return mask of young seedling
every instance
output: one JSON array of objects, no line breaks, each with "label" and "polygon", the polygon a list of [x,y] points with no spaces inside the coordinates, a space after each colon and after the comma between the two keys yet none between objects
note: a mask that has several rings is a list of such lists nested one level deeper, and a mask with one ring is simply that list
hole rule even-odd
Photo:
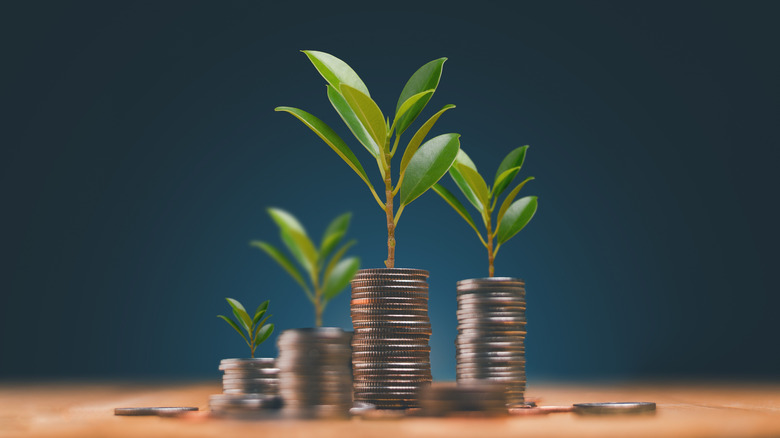
[{"label": "young seedling", "polygon": [[475,231],[488,252],[489,276],[494,276],[494,260],[501,246],[526,226],[537,211],[538,202],[536,196],[526,196],[515,201],[516,197],[525,184],[534,178],[528,177],[514,188],[505,198],[499,209],[494,223],[492,219],[498,198],[509,186],[522,167],[528,146],[522,146],[512,151],[503,159],[496,173],[492,188],[486,184],[485,180],[478,172],[473,162],[464,151],[460,150],[454,164],[449,171],[452,178],[461,191],[480,214],[486,230],[486,238],[482,236],[470,214],[459,200],[449,191],[438,183],[433,188]]},{"label": "young seedling", "polygon": [[[430,188],[446,173],[454,161],[459,149],[459,134],[450,133],[435,137],[423,143],[424,139],[442,114],[455,106],[446,105],[427,120],[409,140],[401,158],[397,178],[393,178],[392,158],[397,154],[401,136],[415,120],[431,98],[438,85],[446,58],[436,59],[424,65],[413,74],[402,90],[391,122],[372,99],[366,86],[357,74],[343,61],[329,54],[316,51],[303,51],[317,70],[327,82],[327,96],[336,111],[357,140],[375,159],[384,184],[384,199],[380,198],[361,164],[350,148],[338,134],[320,119],[305,111],[290,107],[277,107],[276,111],[288,112],[300,120],[312,130],[354,170],[367,186],[386,217],[388,254],[385,263],[387,268],[395,267],[395,230],[404,208]],[[394,212],[394,198],[400,191],[400,204]]]},{"label": "young seedling", "polygon": [[259,305],[252,318],[247,312],[242,304],[237,300],[230,298],[226,298],[238,322],[235,321],[228,317],[221,315],[216,316],[225,321],[238,332],[250,348],[252,358],[254,358],[256,348],[270,336],[274,330],[274,323],[265,324],[272,314],[266,315],[269,304],[268,300]]},{"label": "young seedling", "polygon": [[[253,241],[249,244],[262,250],[278,263],[303,289],[315,309],[315,325],[319,328],[322,324],[322,315],[328,303],[344,290],[359,269],[360,261],[358,257],[349,257],[342,260],[346,252],[356,241],[352,239],[336,250],[346,234],[351,220],[351,213],[344,213],[333,220],[327,228],[318,249],[314,244],[299,221],[290,213],[277,208],[269,208],[268,213],[279,228],[282,241],[294,258],[309,277],[309,284],[305,281],[300,271],[285,254],[271,244],[261,241]],[[326,263],[331,254],[330,260]]]}]

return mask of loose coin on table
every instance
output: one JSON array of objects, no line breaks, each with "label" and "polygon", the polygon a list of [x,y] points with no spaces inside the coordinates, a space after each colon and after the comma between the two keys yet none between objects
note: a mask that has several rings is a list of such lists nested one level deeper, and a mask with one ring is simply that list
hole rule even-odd
[{"label": "loose coin on table", "polygon": [[114,415],[121,416],[154,416],[175,413],[195,411],[199,411],[197,407],[126,407],[124,408],[115,408]]},{"label": "loose coin on table", "polygon": [[652,402],[611,402],[607,403],[580,403],[574,404],[574,412],[581,415],[600,415],[623,414],[640,414],[654,412],[656,411],[656,404]]}]

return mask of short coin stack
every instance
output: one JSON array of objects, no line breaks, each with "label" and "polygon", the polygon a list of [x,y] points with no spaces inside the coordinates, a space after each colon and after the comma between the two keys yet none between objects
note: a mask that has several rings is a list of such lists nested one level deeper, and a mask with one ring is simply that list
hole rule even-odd
[{"label": "short coin stack", "polygon": [[244,359],[223,359],[220,364],[219,369],[223,371],[223,394],[210,396],[209,405],[212,412],[219,415],[239,415],[256,413],[269,408],[278,408],[280,404],[278,397],[279,381],[278,375],[279,371],[273,358],[248,358]]},{"label": "short coin stack", "polygon": [[524,282],[518,279],[502,277],[462,280],[457,285],[458,312],[458,335],[456,340],[457,372],[457,383],[462,384],[469,384],[487,380],[505,385],[507,402],[510,406],[523,402],[526,385],[525,362],[525,339],[526,331]]},{"label": "short coin stack", "polygon": [[428,271],[413,269],[394,268],[390,269],[361,269],[351,282],[352,288],[351,311],[354,331],[352,356],[355,400],[372,404],[381,409],[402,409],[419,407],[419,392],[431,383],[429,338],[431,334],[431,326],[428,314]]},{"label": "short coin stack", "polygon": [[444,385],[432,386],[422,394],[421,401],[423,414],[429,416],[441,416],[458,415],[483,416],[506,415],[508,412],[506,404],[506,396],[503,385],[494,383],[477,383],[473,384]]},{"label": "short coin stack", "polygon": [[284,402],[283,415],[293,418],[329,418],[348,417],[352,402],[352,376],[350,366],[351,349],[350,344],[352,334],[337,328],[286,329],[278,338],[279,356],[277,361],[280,371],[280,393]]}]

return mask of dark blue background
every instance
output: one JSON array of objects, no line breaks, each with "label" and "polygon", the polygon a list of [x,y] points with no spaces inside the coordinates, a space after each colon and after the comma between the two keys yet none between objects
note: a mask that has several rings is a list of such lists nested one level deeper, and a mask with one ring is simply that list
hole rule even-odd
[{"label": "dark blue background", "polygon": [[[384,217],[361,182],[328,147],[291,116],[272,112],[277,104],[301,107],[317,115],[350,138],[325,96],[324,82],[298,49],[332,52],[356,69],[387,113],[408,77],[424,62],[447,55],[442,83],[422,117],[451,102],[459,107],[443,116],[433,133],[461,132],[462,144],[485,174],[492,174],[505,153],[520,145],[531,144],[523,174],[538,178],[525,190],[540,197],[539,215],[499,255],[496,272],[528,281],[528,378],[601,379],[676,377],[779,378],[777,271],[778,61],[777,2],[539,2],[503,8],[488,2],[430,5],[421,2],[386,6],[253,2],[4,2],[0,8],[2,52],[0,197],[1,377],[7,379],[52,377],[215,378],[220,358],[247,355],[238,337],[214,315],[229,311],[222,297],[233,296],[252,306],[269,297],[279,330],[311,325],[313,312],[295,283],[267,257],[247,244],[252,238],[280,242],[263,208],[276,205],[295,213],[318,239],[329,219],[346,210],[355,212],[352,230],[364,267],[380,267],[385,257]],[[427,193],[406,210],[398,228],[398,266],[430,270],[433,363],[435,379],[454,379],[455,281],[487,274],[485,253],[473,233],[435,194]],[[351,328],[347,292],[329,306],[324,324]],[[349,141],[376,184],[377,172],[363,148]],[[261,347],[261,355],[277,354],[272,344]]]}]

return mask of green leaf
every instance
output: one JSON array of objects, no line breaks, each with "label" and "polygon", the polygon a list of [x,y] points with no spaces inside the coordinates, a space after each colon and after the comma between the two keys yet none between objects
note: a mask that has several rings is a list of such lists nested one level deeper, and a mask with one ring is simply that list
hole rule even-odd
[{"label": "green leaf", "polygon": [[273,323],[271,323],[263,326],[258,332],[253,345],[257,346],[261,344],[270,337],[273,332],[275,327]]},{"label": "green leaf", "polygon": [[254,326],[253,327],[253,332],[252,339],[255,339],[259,330],[272,315],[270,314],[263,318],[256,321]]},{"label": "green leaf", "polygon": [[305,290],[309,289],[300,273],[290,260],[279,250],[270,244],[260,241],[253,241],[249,244],[264,251],[282,267],[286,270],[291,277]]},{"label": "green leaf", "polygon": [[359,269],[360,265],[360,260],[356,257],[350,257],[339,262],[332,270],[328,279],[323,288],[323,297],[325,301],[329,301],[337,295],[347,286]]},{"label": "green leaf", "polygon": [[318,259],[318,253],[314,245],[307,235],[305,230],[298,220],[291,214],[281,209],[275,208],[268,208],[268,212],[281,231],[281,237],[288,248],[307,271],[313,276],[316,270]]},{"label": "green leaf", "polygon": [[249,333],[252,323],[252,319],[247,312],[242,304],[238,301],[234,299],[230,298],[225,298],[232,308],[234,314],[237,318],[247,330]]},{"label": "green leaf", "polygon": [[409,162],[418,149],[424,139],[441,115],[446,111],[455,107],[455,105],[446,105],[423,124],[414,135],[408,144],[405,150],[400,163],[400,175],[403,175]]},{"label": "green leaf", "polygon": [[260,304],[257,309],[253,318],[253,325],[256,325],[258,322],[266,312],[270,303],[270,300],[266,300],[266,301]]},{"label": "green leaf", "polygon": [[353,239],[342,246],[333,256],[329,262],[324,272],[323,277],[323,284],[327,283],[331,273],[336,265],[344,255],[348,249],[356,243],[356,240]]},{"label": "green leaf", "polygon": [[370,95],[368,89],[360,78],[349,65],[334,56],[324,52],[307,50],[303,50],[304,53],[327,82],[337,89],[339,89],[341,84],[346,84],[360,91],[366,95]]},{"label": "green leaf", "polygon": [[494,182],[493,188],[491,191],[491,197],[496,197],[500,195],[514,178],[517,174],[521,168],[519,167],[515,167],[509,169],[498,175]]},{"label": "green leaf", "polygon": [[340,90],[347,102],[368,133],[380,148],[380,150],[384,150],[387,137],[387,128],[385,122],[385,118],[378,106],[368,95],[346,84],[342,84]]},{"label": "green leaf", "polygon": [[442,197],[479,235],[480,233],[478,230],[474,221],[469,213],[462,204],[449,190],[437,183],[433,185],[432,189]]},{"label": "green leaf", "polygon": [[370,135],[355,113],[344,98],[337,89],[328,84],[327,91],[328,97],[334,108],[353,134],[359,141],[374,157],[378,157],[381,152],[380,148]]},{"label": "green leaf", "polygon": [[240,326],[244,328],[248,334],[251,333],[251,324],[247,324],[247,323],[241,313],[235,309],[233,309],[233,313],[236,318],[239,322]]},{"label": "green leaf", "polygon": [[459,134],[443,134],[424,143],[410,161],[406,171],[404,179],[401,184],[401,204],[405,206],[421,195],[437,182],[445,175],[455,160],[460,146]]},{"label": "green leaf", "polygon": [[[449,173],[453,180],[461,191],[469,201],[480,213],[484,212],[485,208],[472,188],[470,187],[465,178],[459,170],[458,165],[453,165],[450,169]],[[476,171],[476,167],[473,162],[462,149],[458,153],[455,163],[464,165],[471,168]]]},{"label": "green leaf", "polygon": [[399,118],[406,114],[412,107],[415,104],[421,99],[433,93],[435,90],[428,90],[416,94],[411,96],[398,107],[394,120],[392,127],[398,122]]},{"label": "green leaf", "polygon": [[222,319],[225,321],[239,333],[246,342],[249,342],[245,335],[244,334],[239,327],[238,324],[231,319],[223,315],[217,315],[217,317]]},{"label": "green leaf", "polygon": [[535,214],[538,205],[536,196],[528,196],[520,199],[516,201],[507,209],[502,221],[499,226],[497,236],[497,240],[498,244],[502,244],[511,238],[526,226]]},{"label": "green leaf", "polygon": [[311,114],[299,109],[290,107],[277,107],[274,111],[283,112],[288,112],[300,120],[312,130],[342,158],[360,177],[369,187],[373,191],[373,187],[367,176],[366,172],[359,161],[351,150],[341,138],[326,124],[316,117]]},{"label": "green leaf", "polygon": [[[457,162],[454,166],[461,175],[468,186],[476,197],[480,204],[486,207],[490,205],[490,195],[485,181],[478,172],[468,165]],[[484,211],[481,208],[480,211]]]},{"label": "green leaf", "polygon": [[[528,145],[514,149],[504,158],[499,166],[495,176],[493,191],[494,196],[500,195],[512,181],[521,168],[524,162]],[[514,170],[514,172],[507,174],[509,170]]]},{"label": "green leaf", "polygon": [[347,212],[337,217],[330,223],[326,229],[320,246],[319,255],[320,263],[323,263],[326,257],[334,250],[348,230],[351,218],[351,213]]},{"label": "green leaf", "polygon": [[534,177],[528,177],[511,191],[504,200],[499,210],[497,217],[497,227],[500,226],[501,221],[506,211],[509,207],[519,192],[523,187],[526,183],[534,179]]},{"label": "green leaf", "polygon": [[439,83],[442,72],[443,65],[447,58],[441,58],[427,63],[421,67],[413,74],[404,87],[401,93],[397,104],[396,111],[398,113],[401,106],[412,96],[429,90],[432,92],[424,96],[416,102],[397,120],[396,131],[399,135],[405,131],[414,121],[431,98]]}]

